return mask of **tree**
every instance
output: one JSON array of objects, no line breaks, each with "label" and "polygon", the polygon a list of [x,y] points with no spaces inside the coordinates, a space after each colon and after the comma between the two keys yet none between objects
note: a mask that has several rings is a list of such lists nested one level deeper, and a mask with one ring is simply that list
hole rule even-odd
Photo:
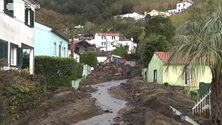
[{"label": "tree", "polygon": [[81,54],[80,58],[80,62],[88,65],[92,67],[96,67],[97,63],[97,59],[96,52],[92,51],[91,51]]},{"label": "tree", "polygon": [[128,31],[126,36],[128,39],[133,38],[133,41],[136,43],[140,42],[139,41],[139,37],[143,31],[143,29],[139,27],[131,27]]},{"label": "tree", "polygon": [[145,27],[146,37],[148,37],[153,34],[157,34],[162,35],[166,37],[169,42],[171,39],[174,35],[175,28],[173,26],[171,20],[167,17],[163,17],[159,16],[155,17],[152,17],[148,15],[147,17],[146,15],[146,20]]},{"label": "tree", "polygon": [[138,53],[140,55],[140,59],[141,59],[144,65],[144,67],[147,67],[152,57],[154,52],[157,51],[168,51],[170,47],[170,45],[168,41],[167,41],[165,36],[159,35],[152,35],[148,38],[144,40],[146,41],[140,43]]},{"label": "tree", "polygon": [[222,111],[221,106],[222,108],[222,89],[221,91],[222,85],[222,41],[222,18],[221,20],[222,14],[222,10],[220,9],[209,15],[206,13],[202,15],[200,21],[188,21],[176,30],[178,32],[174,38],[177,44],[177,45],[172,48],[170,56],[167,62],[171,62],[183,59],[184,63],[183,71],[187,70],[188,65],[189,66],[188,70],[192,70],[196,71],[196,75],[200,75],[204,72],[204,68],[207,64],[211,70],[212,74],[211,91],[211,102],[212,124],[217,125],[222,125],[222,114],[221,116]]}]

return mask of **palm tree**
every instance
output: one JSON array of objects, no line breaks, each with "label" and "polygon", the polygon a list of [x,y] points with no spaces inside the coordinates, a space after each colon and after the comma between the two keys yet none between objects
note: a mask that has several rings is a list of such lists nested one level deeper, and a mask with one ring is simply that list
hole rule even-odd
[{"label": "palm tree", "polygon": [[212,124],[217,125],[222,125],[222,10],[219,9],[209,15],[203,14],[200,20],[196,21],[188,21],[186,22],[176,30],[176,34],[174,38],[176,45],[172,49],[167,62],[171,62],[179,60],[183,60],[185,65],[183,69],[184,71],[188,69],[196,71],[196,75],[201,75],[204,71],[205,64],[210,67],[212,75],[211,90],[212,91],[211,96],[212,120]]}]

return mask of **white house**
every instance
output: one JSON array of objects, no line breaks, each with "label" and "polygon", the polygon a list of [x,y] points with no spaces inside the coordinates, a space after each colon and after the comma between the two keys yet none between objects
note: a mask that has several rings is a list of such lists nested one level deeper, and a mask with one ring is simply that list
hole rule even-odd
[{"label": "white house", "polygon": [[136,52],[137,44],[135,43],[131,40],[126,40],[128,41],[118,41],[116,44],[117,47],[124,46],[128,46],[129,48],[128,49],[128,53],[127,51],[128,54],[135,53]]},{"label": "white house", "polygon": [[[126,18],[133,18],[135,20],[144,19],[145,17],[145,15],[136,13],[137,12],[132,12],[134,13],[131,13],[120,15],[119,16],[121,19]],[[115,20],[116,19],[118,16],[115,16]]]},{"label": "white house", "polygon": [[[73,56],[75,56],[73,58],[78,62],[80,62],[80,53],[79,53],[75,51],[74,52]],[[72,56],[71,55],[71,50],[69,48],[68,53],[68,55]]]},{"label": "white house", "polygon": [[94,39],[90,41],[87,41],[91,44],[93,44],[97,47],[95,48],[100,48],[100,51],[106,51],[106,47],[107,47],[107,51],[111,51],[115,49],[116,48],[115,45],[116,42],[119,41],[120,38],[118,33],[96,33]]},{"label": "white house", "polygon": [[120,41],[120,38],[118,33],[96,33],[95,35],[95,39],[87,42],[91,43],[89,44],[93,44],[97,47],[95,48],[99,48],[100,51],[112,51],[117,48],[115,47],[120,47],[121,45],[123,46],[127,46],[125,45],[129,46],[128,53],[129,54],[131,54],[131,52],[135,52],[137,46],[138,45],[134,43],[133,40]]},{"label": "white house", "polygon": [[169,10],[167,11],[171,14],[175,14],[183,12],[189,8],[191,5],[192,7],[193,2],[190,0],[183,0],[183,1],[176,4],[176,9]]},{"label": "white house", "polygon": [[148,13],[146,12],[145,11],[145,15],[149,14],[151,17],[157,16],[168,17],[172,15],[168,12],[164,12],[155,10],[152,10],[152,11]]},{"label": "white house", "polygon": [[37,6],[37,1],[35,0],[0,0],[0,53],[0,58],[3,58],[7,60],[7,66],[3,68],[7,69],[16,68],[22,66],[23,62],[23,49],[29,49],[30,53],[30,61],[29,70],[31,74],[34,74],[34,27],[35,13],[35,9],[39,8],[39,6]]}]

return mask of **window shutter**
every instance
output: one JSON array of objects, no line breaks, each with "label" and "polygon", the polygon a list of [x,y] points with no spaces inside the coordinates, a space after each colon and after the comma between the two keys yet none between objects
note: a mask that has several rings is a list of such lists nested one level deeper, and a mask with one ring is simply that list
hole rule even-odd
[{"label": "window shutter", "polygon": [[30,27],[34,27],[34,11],[30,9]]},{"label": "window shutter", "polygon": [[8,43],[7,42],[3,42],[3,58],[9,59],[8,58]]},{"label": "window shutter", "polygon": [[25,10],[25,24],[29,25],[28,24],[28,11],[29,11],[27,7]]},{"label": "window shutter", "polygon": [[23,49],[21,48],[17,48],[17,66],[23,66]]}]

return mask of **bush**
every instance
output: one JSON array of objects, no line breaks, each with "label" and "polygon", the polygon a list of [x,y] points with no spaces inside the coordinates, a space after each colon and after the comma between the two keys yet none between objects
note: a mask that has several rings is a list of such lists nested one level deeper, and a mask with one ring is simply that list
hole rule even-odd
[{"label": "bush", "polygon": [[61,58],[42,56],[39,56],[35,57],[35,73],[37,74],[44,75],[46,78],[48,87],[49,86],[71,86],[71,81],[76,79],[80,77],[82,77],[83,66],[79,63],[77,63],[75,59],[71,58]]},{"label": "bush", "polygon": [[117,55],[123,58],[126,58],[127,56],[127,51],[129,47],[130,46],[121,46],[117,48],[112,51],[112,54]]},{"label": "bush", "polygon": [[92,67],[96,67],[97,63],[97,59],[96,52],[92,51],[91,52],[87,52],[82,54],[81,53],[80,62],[88,65]]}]

